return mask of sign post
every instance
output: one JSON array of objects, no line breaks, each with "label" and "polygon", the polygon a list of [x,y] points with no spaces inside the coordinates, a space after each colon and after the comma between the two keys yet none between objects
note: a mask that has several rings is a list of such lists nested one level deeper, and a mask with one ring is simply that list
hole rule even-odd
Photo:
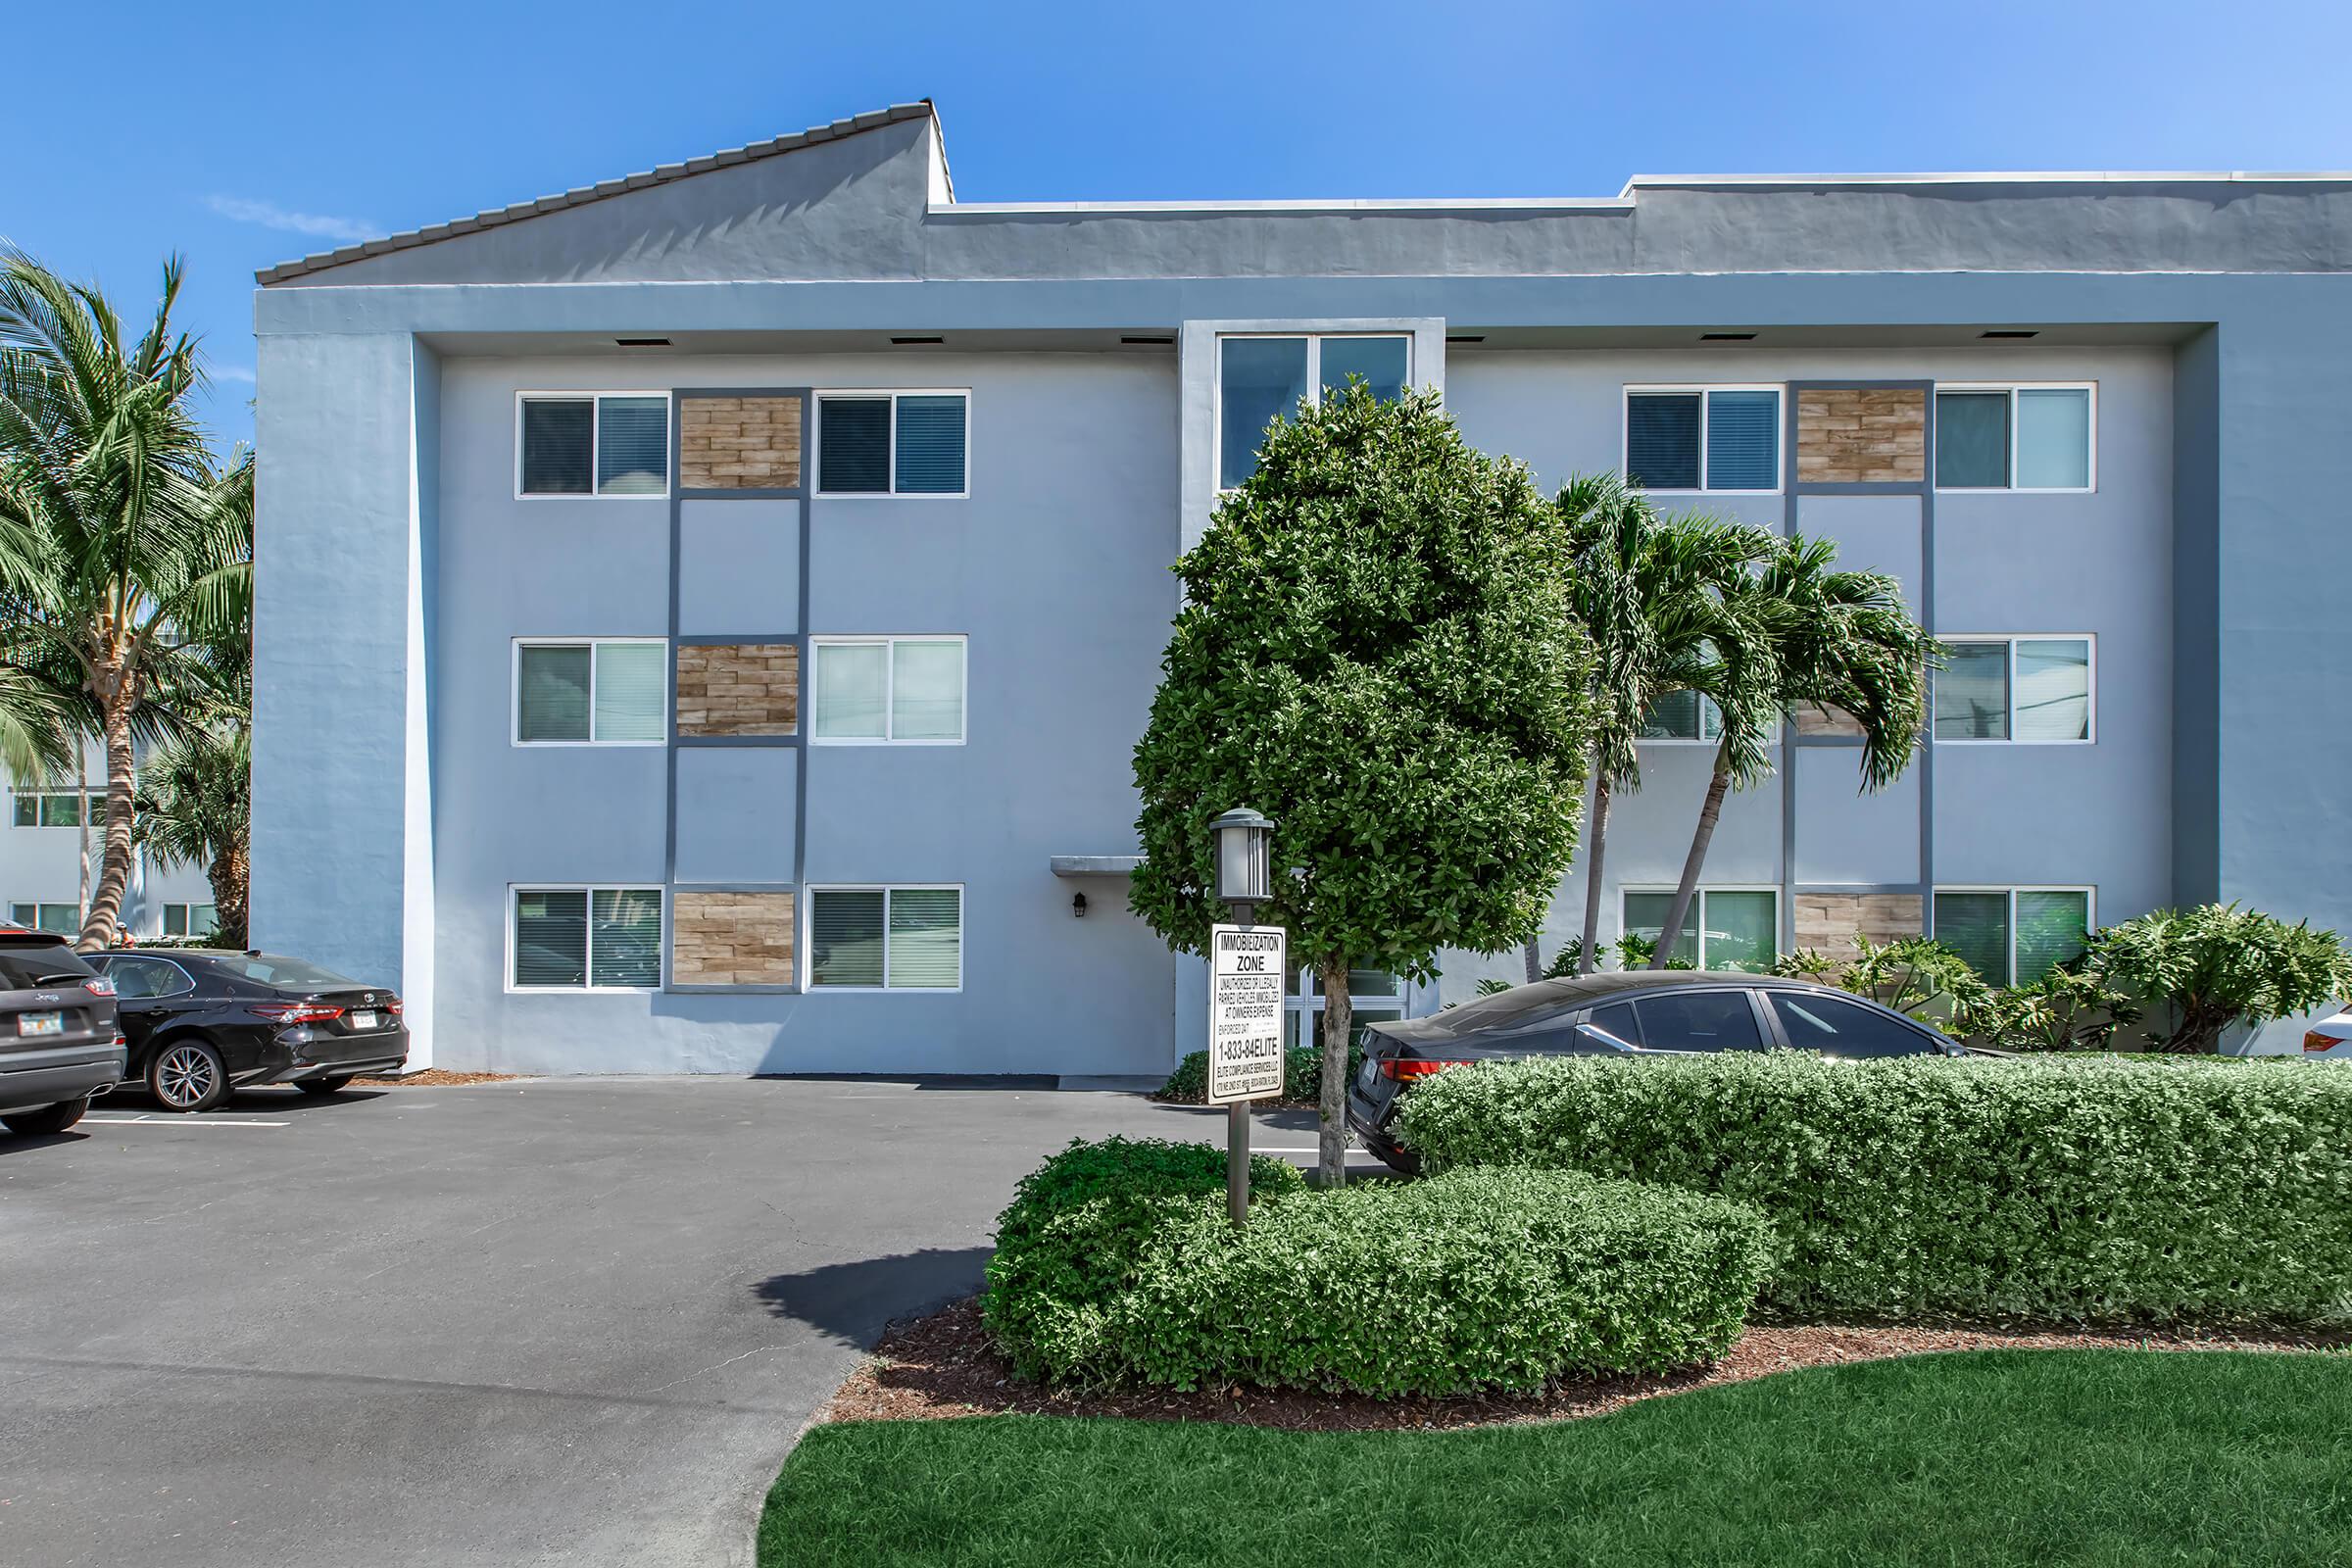
[{"label": "sign post", "polygon": [[1230,1215],[1237,1226],[1247,1223],[1250,1100],[1280,1097],[1284,1082],[1285,1054],[1283,1038],[1287,939],[1283,928],[1237,923],[1212,926],[1206,1099],[1228,1106],[1228,1192]]}]

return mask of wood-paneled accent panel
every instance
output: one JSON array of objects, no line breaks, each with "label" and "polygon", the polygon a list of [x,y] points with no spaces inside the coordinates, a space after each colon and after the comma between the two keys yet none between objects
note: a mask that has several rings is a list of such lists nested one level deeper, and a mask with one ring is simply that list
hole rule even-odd
[{"label": "wood-paneled accent panel", "polygon": [[795,894],[787,889],[771,892],[676,892],[672,901],[671,983],[678,985],[788,986],[794,982],[796,946]]},{"label": "wood-paneled accent panel", "polygon": [[1796,948],[1816,950],[1835,960],[1845,961],[1858,956],[1857,933],[1876,943],[1921,934],[1924,922],[1923,899],[1919,894],[1846,894],[1802,892],[1795,894],[1793,912],[1794,941]]},{"label": "wood-paneled accent panel", "polygon": [[706,645],[681,643],[676,647],[676,697],[678,732],[688,736],[789,736],[797,732],[800,674],[799,649],[790,643]]},{"label": "wood-paneled accent panel", "polygon": [[1902,388],[1804,388],[1797,393],[1797,476],[1799,483],[1922,483],[1927,475],[1925,391]]},{"label": "wood-paneled accent panel", "polygon": [[795,488],[801,484],[803,454],[803,400],[797,397],[689,397],[682,401],[679,469],[681,486],[686,489],[733,489]]}]

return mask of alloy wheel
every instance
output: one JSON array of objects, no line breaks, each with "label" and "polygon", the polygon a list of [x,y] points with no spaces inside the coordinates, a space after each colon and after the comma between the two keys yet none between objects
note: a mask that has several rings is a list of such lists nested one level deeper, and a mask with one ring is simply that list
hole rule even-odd
[{"label": "alloy wheel", "polygon": [[158,1062],[155,1087],[159,1098],[175,1108],[189,1108],[202,1103],[214,1093],[218,1085],[218,1068],[212,1055],[203,1049],[182,1045],[168,1051]]}]

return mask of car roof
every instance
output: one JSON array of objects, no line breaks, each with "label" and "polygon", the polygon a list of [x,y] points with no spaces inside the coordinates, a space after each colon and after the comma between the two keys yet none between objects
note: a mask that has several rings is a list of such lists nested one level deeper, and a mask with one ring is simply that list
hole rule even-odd
[{"label": "car roof", "polygon": [[74,939],[52,932],[45,932],[9,924],[0,924],[0,941],[17,946],[37,946],[54,947],[71,946]]},{"label": "car roof", "polygon": [[1730,984],[1817,991],[1834,989],[1813,981],[1735,970],[1668,970],[1597,971],[1592,974],[1534,983],[1565,1001],[1596,1002],[1637,992],[1698,985],[1720,986]]}]

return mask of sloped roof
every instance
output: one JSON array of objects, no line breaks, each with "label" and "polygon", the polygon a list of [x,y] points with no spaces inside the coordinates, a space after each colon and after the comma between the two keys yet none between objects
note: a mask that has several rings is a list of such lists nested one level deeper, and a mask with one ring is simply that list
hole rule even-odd
[{"label": "sloped roof", "polygon": [[280,264],[257,272],[257,281],[266,286],[366,258],[403,250],[639,190],[715,170],[792,152],[801,148],[913,120],[937,118],[931,102],[925,99],[861,114],[794,133],[682,162],[429,226],[374,239]]}]

